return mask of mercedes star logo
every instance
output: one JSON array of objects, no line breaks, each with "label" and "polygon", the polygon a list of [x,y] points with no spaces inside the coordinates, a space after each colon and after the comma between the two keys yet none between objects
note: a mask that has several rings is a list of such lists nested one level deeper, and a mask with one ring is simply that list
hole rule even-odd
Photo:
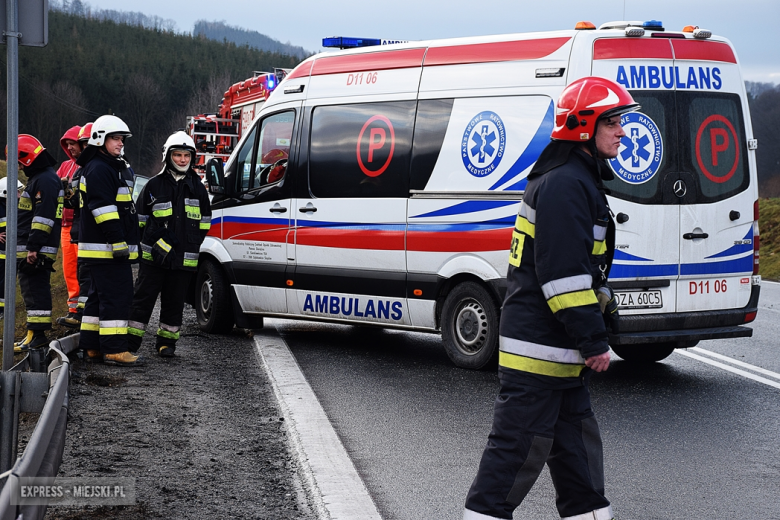
[{"label": "mercedes star logo", "polygon": [[674,184],[673,186],[673,190],[675,195],[680,198],[684,197],[687,191],[687,188],[685,184],[682,180],[677,180]]}]

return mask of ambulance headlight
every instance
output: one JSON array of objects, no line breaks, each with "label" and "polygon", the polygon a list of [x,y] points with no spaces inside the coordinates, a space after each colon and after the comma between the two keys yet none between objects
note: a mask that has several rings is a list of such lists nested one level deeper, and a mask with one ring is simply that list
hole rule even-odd
[{"label": "ambulance headlight", "polygon": [[693,37],[697,39],[707,39],[711,37],[713,33],[709,30],[697,28],[698,29],[694,29],[693,33]]},{"label": "ambulance headlight", "polygon": [[636,27],[630,26],[625,28],[625,35],[628,37],[639,37],[643,36],[645,32],[644,28],[640,27]]}]

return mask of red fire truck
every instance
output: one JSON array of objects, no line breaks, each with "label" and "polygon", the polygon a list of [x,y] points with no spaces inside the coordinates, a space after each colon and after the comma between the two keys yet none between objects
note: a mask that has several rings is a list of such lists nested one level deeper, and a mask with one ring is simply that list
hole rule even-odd
[{"label": "red fire truck", "polygon": [[203,178],[207,161],[217,156],[224,162],[229,157],[245,128],[248,128],[254,118],[271,93],[292,69],[275,68],[273,72],[265,72],[255,71],[252,77],[234,84],[225,92],[216,114],[202,114],[187,117],[187,132],[194,140],[197,150],[194,168]]}]

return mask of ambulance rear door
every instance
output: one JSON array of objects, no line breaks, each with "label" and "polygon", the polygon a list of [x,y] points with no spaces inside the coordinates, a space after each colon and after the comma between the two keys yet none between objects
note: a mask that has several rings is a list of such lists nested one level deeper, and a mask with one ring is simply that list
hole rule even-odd
[{"label": "ambulance rear door", "polygon": [[678,312],[719,310],[745,307],[750,299],[753,264],[753,235],[754,203],[757,198],[754,152],[748,153],[746,129],[749,118],[743,83],[734,53],[727,42],[672,39],[671,43],[675,54],[675,69],[680,175],[676,185],[676,195],[680,201],[680,280],[677,291],[677,308]]},{"label": "ambulance rear door", "polygon": [[[616,246],[614,259],[609,278],[619,296],[621,314],[675,313],[680,257],[680,199],[674,194],[675,184],[679,178],[679,168],[675,148],[678,136],[674,87],[668,79],[673,72],[672,50],[668,39],[602,38],[593,42],[592,74],[614,80],[626,86],[642,109],[625,115],[621,120],[625,133],[618,156],[610,162],[615,178],[606,183],[611,193],[609,203],[616,220]],[[658,79],[661,71],[666,71],[666,89],[661,80],[648,82],[648,70],[652,70]]]}]

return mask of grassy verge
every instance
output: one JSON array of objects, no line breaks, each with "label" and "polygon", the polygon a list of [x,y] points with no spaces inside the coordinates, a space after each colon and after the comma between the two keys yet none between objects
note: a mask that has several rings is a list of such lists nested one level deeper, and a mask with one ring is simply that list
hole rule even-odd
[{"label": "grassy verge", "polygon": [[765,198],[759,200],[759,220],[760,242],[760,273],[762,278],[775,281],[780,281],[780,198]]}]

